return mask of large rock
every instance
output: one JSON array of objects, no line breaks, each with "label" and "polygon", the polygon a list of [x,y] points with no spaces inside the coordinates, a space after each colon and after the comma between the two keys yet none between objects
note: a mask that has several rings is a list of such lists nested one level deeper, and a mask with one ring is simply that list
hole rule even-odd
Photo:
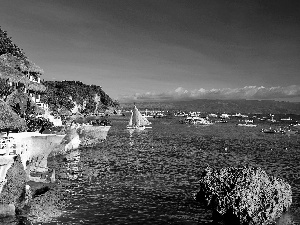
[{"label": "large rock", "polygon": [[30,182],[32,197],[28,203],[29,207],[27,215],[28,215],[28,219],[32,222],[37,223],[44,223],[49,222],[55,217],[61,216],[66,205],[66,197],[68,194],[61,185],[56,184],[48,185],[41,183]]},{"label": "large rock", "polygon": [[20,157],[21,156],[17,155],[14,162],[12,165],[8,170],[6,174],[6,182],[4,186],[0,195],[0,203],[1,207],[6,210],[0,212],[0,214],[10,215],[14,215],[14,210],[18,210],[19,208],[23,207],[24,198],[26,190],[25,188],[26,182],[26,174]]},{"label": "large rock", "polygon": [[200,180],[200,191],[197,193],[196,200],[205,203],[206,206],[213,210],[213,218],[215,222],[222,222],[226,224],[248,224],[252,225],[267,224],[272,224],[284,212],[288,209],[292,202],[292,195],[291,186],[282,180],[268,175],[260,168],[251,168],[247,167],[237,168],[230,167],[217,170],[208,167],[204,171]]},{"label": "large rock", "polygon": [[58,146],[53,150],[51,155],[65,154],[66,153],[70,151],[78,148],[81,142],[82,134],[82,130],[81,125],[74,124],[74,125],[67,127],[65,127],[65,135],[61,142],[59,146]]}]

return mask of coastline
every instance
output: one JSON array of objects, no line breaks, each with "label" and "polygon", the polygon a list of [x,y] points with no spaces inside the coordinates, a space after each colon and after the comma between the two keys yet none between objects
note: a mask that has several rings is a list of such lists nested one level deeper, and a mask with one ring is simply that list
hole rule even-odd
[{"label": "coastline", "polygon": [[[83,125],[79,125],[72,127],[67,127],[66,134],[41,134],[36,132],[10,133],[8,136],[14,140],[13,146],[15,149],[12,155],[7,154],[0,157],[0,173],[1,177],[0,196],[1,201],[0,206],[0,212],[1,218],[6,216],[13,217],[19,217],[22,213],[21,220],[27,220],[39,222],[45,222],[54,217],[59,216],[66,203],[63,189],[67,189],[67,186],[60,181],[56,174],[56,168],[49,168],[48,164],[50,159],[54,157],[63,159],[65,155],[69,152],[75,151],[79,146],[84,147],[105,139],[110,127],[101,130],[99,127],[89,127],[88,129]],[[14,192],[14,195],[6,194],[9,192]],[[19,199],[16,203],[15,197]],[[16,172],[19,176],[15,177]],[[5,137],[5,134],[0,137]]]}]

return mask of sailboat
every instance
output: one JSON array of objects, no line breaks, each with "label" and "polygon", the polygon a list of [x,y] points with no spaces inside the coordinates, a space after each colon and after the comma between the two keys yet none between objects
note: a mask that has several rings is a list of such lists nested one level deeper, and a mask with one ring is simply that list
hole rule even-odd
[{"label": "sailboat", "polygon": [[139,111],[135,105],[134,108],[131,112],[131,116],[129,122],[128,126],[127,124],[127,129],[142,130],[146,129],[147,128],[153,128],[148,126],[151,124],[144,116],[143,118],[142,114]]}]

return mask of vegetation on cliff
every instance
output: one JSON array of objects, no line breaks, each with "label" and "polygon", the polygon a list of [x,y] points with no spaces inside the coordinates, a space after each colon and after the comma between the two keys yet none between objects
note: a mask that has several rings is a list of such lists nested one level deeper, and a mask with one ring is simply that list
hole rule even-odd
[{"label": "vegetation on cliff", "polygon": [[48,104],[49,108],[53,111],[57,111],[66,109],[70,111],[76,106],[79,108],[79,112],[84,113],[93,113],[97,112],[102,111],[111,107],[117,107],[119,103],[113,100],[104,92],[100,86],[83,84],[82,82],[78,81],[44,81],[43,83],[47,88],[46,94],[41,97],[41,101]]},{"label": "vegetation on cliff", "polygon": [[[39,82],[39,76],[43,74],[43,70],[30,61],[22,50],[17,45],[13,43],[11,39],[4,30],[0,26],[0,97],[16,114],[22,119],[17,121],[22,121],[18,130],[24,130],[24,124],[27,125],[27,129],[30,131],[38,130],[41,126],[46,128],[51,125],[48,120],[34,117],[39,113],[43,113],[43,110],[36,105],[27,94],[28,90],[34,94],[38,93],[42,94],[41,101],[48,104],[50,110],[70,115],[72,109],[77,108],[80,113],[95,113],[118,106],[118,103],[114,101],[103,91],[101,87],[94,85],[86,85],[81,82],[73,81],[43,81],[44,85]],[[17,123],[12,126],[8,126],[7,129],[17,129]],[[5,129],[5,126],[10,124],[3,122],[0,129]]]}]

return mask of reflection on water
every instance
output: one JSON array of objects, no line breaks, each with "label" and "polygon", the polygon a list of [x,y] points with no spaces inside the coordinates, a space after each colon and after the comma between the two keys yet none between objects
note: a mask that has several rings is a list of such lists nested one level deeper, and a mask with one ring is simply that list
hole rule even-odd
[{"label": "reflection on water", "polygon": [[93,148],[84,148],[79,150],[67,159],[68,170],[72,193],[71,203],[62,217],[56,219],[52,224],[205,224],[209,224],[211,220],[211,213],[193,200],[193,195],[198,189],[198,176],[205,166],[209,165],[216,168],[245,165],[260,166],[269,173],[285,179],[293,186],[293,202],[290,212],[285,214],[277,223],[281,225],[294,223],[300,225],[300,174],[299,155],[300,140],[298,136],[274,136],[260,133],[258,129],[231,126],[227,124],[219,124],[208,127],[196,127],[166,120],[165,123],[153,122],[153,129],[129,133],[126,129],[126,120],[114,124],[109,133],[106,141]]}]

